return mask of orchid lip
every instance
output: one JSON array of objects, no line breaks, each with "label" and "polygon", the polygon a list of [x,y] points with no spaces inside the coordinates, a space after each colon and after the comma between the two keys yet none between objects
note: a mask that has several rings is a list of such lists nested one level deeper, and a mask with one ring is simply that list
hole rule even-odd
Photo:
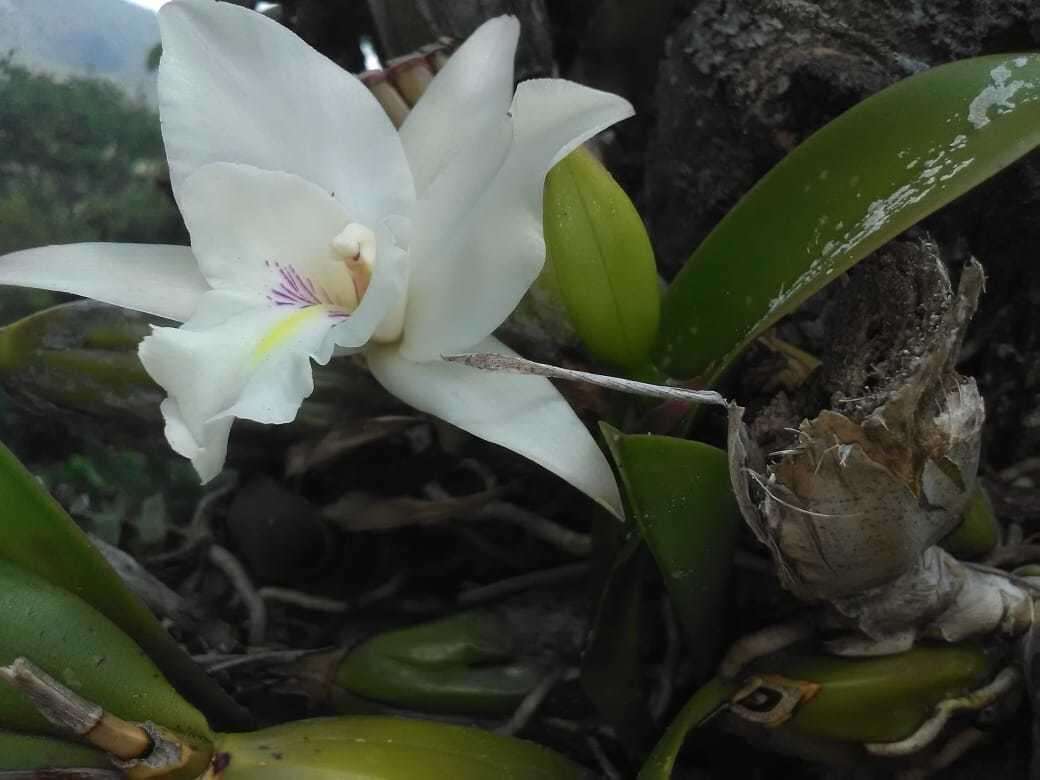
[{"label": "orchid lip", "polygon": [[305,308],[313,306],[327,307],[329,315],[334,318],[344,318],[350,315],[357,305],[351,301],[344,301],[331,294],[324,285],[303,274],[293,265],[285,265],[276,261],[266,261],[265,265],[275,271],[276,281],[266,297],[274,305],[280,307]]},{"label": "orchid lip", "polygon": [[284,264],[278,261],[266,261],[265,266],[273,272],[274,280],[266,296],[269,302],[280,307],[305,308],[315,306],[325,307],[332,318],[345,318],[358,308],[370,284],[376,257],[376,236],[370,229],[358,223],[351,223],[331,241],[331,248],[338,261],[329,268],[319,271],[321,279],[301,270],[292,263]]}]

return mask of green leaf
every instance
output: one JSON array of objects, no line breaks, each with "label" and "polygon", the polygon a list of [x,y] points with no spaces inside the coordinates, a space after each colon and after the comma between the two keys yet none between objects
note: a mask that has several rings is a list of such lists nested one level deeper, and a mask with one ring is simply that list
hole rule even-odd
[{"label": "green leaf", "polygon": [[531,780],[581,780],[585,770],[549,749],[537,744],[476,729],[440,723],[381,717],[350,717],[302,721],[247,734],[222,736],[217,745],[217,753],[226,755],[227,763],[222,780],[327,780],[334,777],[363,777],[369,780]]},{"label": "green leaf", "polygon": [[962,514],[961,524],[940,541],[940,546],[957,558],[971,560],[981,558],[993,550],[1000,542],[1001,528],[986,489],[978,483],[974,492]]},{"label": "green leaf", "polygon": [[660,309],[659,283],[653,251],[642,220],[629,198],[605,168],[588,150],[580,147],[557,164],[547,175],[544,190],[543,226],[547,250],[546,277],[563,300],[576,331],[595,358],[632,371],[646,363],[657,332]]},{"label": "green leaf", "polygon": [[112,769],[113,765],[108,757],[93,749],[74,743],[51,738],[0,731],[0,770],[32,770],[69,768],[88,769]]},{"label": "green leaf", "polygon": [[535,663],[526,662],[515,656],[513,635],[505,621],[489,611],[474,611],[451,616],[443,619],[377,635],[348,653],[336,669],[335,680],[338,686],[369,699],[403,708],[460,715],[509,715],[544,676],[544,670]]},{"label": "green leaf", "polygon": [[129,590],[62,508],[4,446],[0,443],[0,494],[4,500],[0,512],[0,559],[9,561],[82,599],[124,631],[146,652],[180,691],[214,719],[237,725],[247,724],[250,718],[190,658],[170,636],[146,606]]},{"label": "green leaf", "polygon": [[677,758],[688,734],[700,726],[718,711],[740,689],[740,683],[719,678],[713,678],[695,693],[671,723],[640,770],[637,780],[669,780]]},{"label": "green leaf", "polygon": [[582,688],[601,716],[613,726],[623,744],[634,751],[650,724],[646,702],[646,683],[640,658],[641,640],[645,633],[647,602],[644,580],[651,561],[639,537],[633,534],[619,549],[604,582],[587,648],[582,661],[581,674]]},{"label": "green leaf", "polygon": [[713,383],[749,342],[855,263],[932,212],[984,181],[1040,144],[1040,55],[996,55],[948,64],[908,78],[863,101],[804,141],[748,192],[696,250],[665,296],[655,361],[668,375]]},{"label": "green leaf", "polygon": [[150,331],[148,318],[143,315],[92,301],[77,301],[48,308],[0,328],[0,379],[6,387],[36,405],[86,413],[96,417],[116,417],[127,423],[148,420],[157,422],[156,406],[162,397],[161,390],[144,370],[137,355],[138,344]]},{"label": "green leaf", "polygon": [[[848,658],[820,655],[782,654],[762,658],[747,674],[771,674],[820,686],[813,696],[797,707],[789,719],[776,728],[813,739],[854,743],[895,741],[907,738],[934,712],[936,704],[949,697],[962,695],[982,685],[994,673],[994,660],[975,644],[919,646],[905,653],[877,658]],[[637,777],[641,780],[668,780],[687,735],[724,707],[735,693],[745,686],[745,680],[728,680],[715,677],[697,691],[671,723]]]},{"label": "green leaf", "polygon": [[[151,720],[181,734],[208,739],[211,733],[205,718],[173,689],[150,658],[114,623],[81,599],[56,585],[8,561],[0,560],[0,665],[10,665],[17,657],[26,657],[60,682],[115,715],[133,721]],[[29,732],[43,735],[53,733],[55,728],[38,713],[23,694],[6,685],[0,685],[0,728]]]},{"label": "green leaf", "polygon": [[769,658],[756,665],[756,670],[819,684],[821,689],[811,700],[802,704],[781,728],[812,737],[855,742],[889,742],[908,738],[933,712],[937,703],[946,698],[961,695],[980,686],[992,675],[994,663],[977,645],[954,645],[918,646],[904,653],[876,658],[846,658],[818,655],[781,655]]},{"label": "green leaf", "polygon": [[727,456],[724,451],[696,441],[660,436],[623,434],[604,424],[600,425],[618,468],[630,512],[655,559],[690,644],[696,664],[705,669],[712,664],[724,638],[719,628],[737,537],[742,521],[730,484]]}]

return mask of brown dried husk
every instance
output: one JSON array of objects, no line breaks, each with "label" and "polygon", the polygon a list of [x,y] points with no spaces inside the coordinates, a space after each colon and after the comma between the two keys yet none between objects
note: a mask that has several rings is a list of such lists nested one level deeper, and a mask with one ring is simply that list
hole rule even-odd
[{"label": "brown dried husk", "polygon": [[[873,411],[858,422],[830,409],[801,424],[796,444],[769,464],[748,433],[739,406],[730,411],[731,477],[743,515],[757,538],[770,549],[781,583],[803,601],[829,603],[833,614],[868,637],[868,646],[902,648],[924,633],[952,641],[1001,627],[1017,631],[1031,603],[1026,593],[1003,578],[971,569],[933,545],[956,526],[976,484],[985,403],[972,379],[959,376],[954,366],[966,326],[974,312],[984,281],[981,267],[973,262],[963,273],[958,293],[933,335],[932,344],[911,374]],[[843,648],[850,653],[863,650],[863,643],[854,640]]]}]

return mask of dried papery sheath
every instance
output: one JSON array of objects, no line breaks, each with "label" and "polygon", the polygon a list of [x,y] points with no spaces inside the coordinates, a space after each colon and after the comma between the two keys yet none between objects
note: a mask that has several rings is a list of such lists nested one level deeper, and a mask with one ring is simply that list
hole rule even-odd
[{"label": "dried papery sheath", "polygon": [[399,128],[403,123],[409,112],[411,107],[389,79],[388,72],[384,70],[365,71],[358,78],[365,84],[375,97],[395,126]]},{"label": "dried papery sheath", "polygon": [[390,61],[384,70],[367,70],[357,77],[369,88],[396,127],[400,127],[411,109],[426,90],[435,74],[445,67],[455,43],[454,39],[442,37],[438,42],[426,45],[413,53]]},{"label": "dried papery sheath", "polygon": [[456,41],[452,38],[448,36],[441,36],[436,42],[422,46],[417,52],[421,54],[426,58],[427,62],[434,72],[439,72],[446,64]]},{"label": "dried papery sheath", "polygon": [[415,105],[425,92],[432,81],[434,73],[425,56],[420,53],[415,53],[389,61],[387,70],[398,91],[411,107]]},{"label": "dried papery sheath", "polygon": [[965,328],[974,311],[983,283],[981,267],[975,262],[964,271],[956,298],[950,295],[948,279],[939,265],[929,272],[931,282],[950,303],[928,328],[928,342],[918,362],[875,403],[859,414],[827,410],[801,424],[795,441],[768,461],[743,422],[740,408],[730,412],[731,477],[745,518],[759,540],[770,549],[782,584],[805,602],[828,602],[841,623],[855,628],[870,640],[849,642],[841,648],[848,652],[885,652],[908,647],[920,635],[936,636],[950,641],[999,629],[1020,631],[1032,610],[1028,593],[1000,576],[972,570],[933,545],[956,526],[975,486],[984,406],[974,381],[956,373],[954,366]]},{"label": "dried papery sheath", "polygon": [[[919,636],[955,642],[974,636],[996,633],[1013,637],[1021,635],[1033,623],[1034,609],[1031,590],[1000,574],[978,570],[958,560],[937,546],[927,548],[909,571],[885,585],[834,601],[834,607],[869,637],[888,640],[893,649],[907,649]],[[837,640],[830,647],[842,654],[871,653],[875,644],[852,640]]]},{"label": "dried papery sheath", "polygon": [[37,711],[61,732],[78,737],[109,755],[114,764],[126,770],[129,780],[173,775],[181,769],[195,777],[209,763],[210,751],[208,745],[196,744],[150,722],[142,723],[129,722],[107,712],[99,705],[80,696],[26,658],[17,658],[10,665],[0,668],[0,681],[23,693]]}]

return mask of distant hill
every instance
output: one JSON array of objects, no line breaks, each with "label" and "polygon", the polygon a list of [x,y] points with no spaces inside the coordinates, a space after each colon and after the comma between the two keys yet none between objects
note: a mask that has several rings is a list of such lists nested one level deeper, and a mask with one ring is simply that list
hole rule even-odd
[{"label": "distant hill", "polygon": [[0,0],[0,53],[15,52],[15,61],[36,70],[42,70],[59,75],[98,76],[112,79],[131,94],[155,103],[155,77],[146,68],[147,53],[159,40],[157,20],[153,13],[120,0]]}]

